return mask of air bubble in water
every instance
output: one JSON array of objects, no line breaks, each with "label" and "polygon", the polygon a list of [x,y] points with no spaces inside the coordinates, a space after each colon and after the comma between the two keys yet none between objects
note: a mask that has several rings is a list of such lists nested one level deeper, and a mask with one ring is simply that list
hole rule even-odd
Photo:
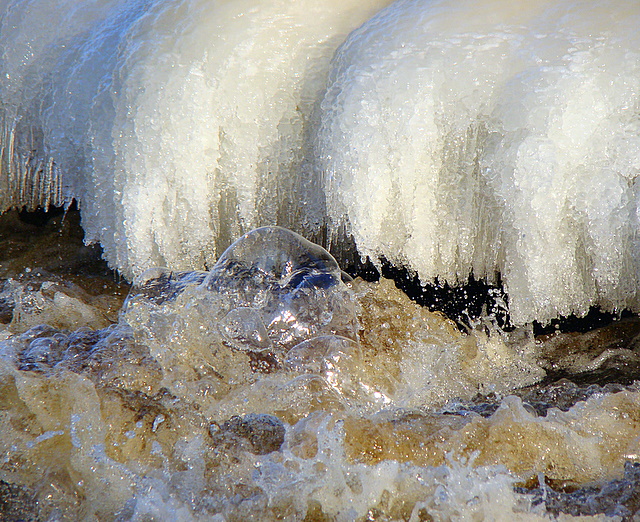
[{"label": "air bubble in water", "polygon": [[226,250],[203,283],[206,289],[219,298],[218,305],[227,312],[219,324],[222,336],[234,347],[250,351],[261,351],[269,349],[272,343],[275,351],[281,354],[304,340],[321,335],[339,335],[354,340],[356,335],[354,302],[348,288],[342,280],[342,273],[335,259],[321,247],[288,230],[278,227],[262,227],[243,236]]},{"label": "air bubble in water", "polygon": [[382,405],[390,401],[385,394],[367,382],[363,360],[359,343],[351,339],[333,335],[324,335],[303,341],[291,349],[285,357],[285,367],[290,370],[302,373],[312,373],[320,376],[346,399],[361,405],[371,403]]}]

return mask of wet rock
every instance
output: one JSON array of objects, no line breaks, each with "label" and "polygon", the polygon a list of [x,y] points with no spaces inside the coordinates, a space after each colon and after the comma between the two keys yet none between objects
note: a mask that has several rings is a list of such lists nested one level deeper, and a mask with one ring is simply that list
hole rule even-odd
[{"label": "wet rock", "polygon": [[[561,513],[577,516],[591,516],[599,514],[604,514],[609,517],[619,516],[624,520],[636,520],[640,512],[640,462],[626,462],[624,477],[619,480],[613,480],[601,486],[582,487],[569,492],[561,491],[556,491],[545,485],[528,492],[534,496],[533,505],[544,503],[548,512],[556,516]],[[527,492],[525,488],[515,488],[520,492]]]},{"label": "wet rock", "polygon": [[[511,394],[521,398],[526,409],[540,417],[546,416],[549,409],[554,408],[564,411],[569,411],[576,403],[588,400],[592,396],[598,394],[606,395],[627,390],[634,391],[638,389],[636,384],[629,385],[609,383],[602,386],[595,384],[577,384],[564,378],[554,382],[543,382],[530,387],[514,390]],[[453,401],[442,408],[442,413],[463,416],[471,414],[478,414],[484,417],[490,417],[499,408],[502,398],[494,394],[484,395],[479,394],[470,401]]]},{"label": "wet rock", "polygon": [[578,384],[595,384],[604,385],[611,382],[629,384],[640,376],[640,319],[636,317],[627,317],[591,331],[556,332],[537,336],[536,341],[542,366],[546,369],[549,380],[558,380],[564,376]]},{"label": "wet rock", "polygon": [[19,359],[20,363],[19,369],[31,371],[45,371],[53,366],[62,359],[62,354],[66,346],[66,337],[62,334],[56,334],[55,336],[38,338],[30,342],[28,346],[21,354]]},{"label": "wet rock", "polygon": [[285,439],[285,427],[281,420],[272,415],[264,414],[249,414],[242,416],[235,416],[221,425],[212,424],[209,431],[217,443],[236,443],[241,445],[247,441],[246,449],[256,455],[263,455],[279,450]]},{"label": "wet rock", "polygon": [[615,393],[627,389],[624,385],[608,384],[603,387],[596,384],[581,385],[566,379],[561,379],[553,383],[536,385],[528,389],[520,390],[515,393],[534,408],[539,416],[545,416],[550,408],[556,408],[562,411],[567,411],[574,406],[577,402],[585,401],[595,394]]},{"label": "wet rock", "polygon": [[35,493],[24,486],[7,482],[0,479],[0,520],[7,522],[33,522],[40,520],[38,502],[35,497]]},{"label": "wet rock", "polygon": [[15,305],[14,300],[10,297],[4,297],[0,296],[0,324],[8,324],[12,322],[13,316],[13,312]]}]

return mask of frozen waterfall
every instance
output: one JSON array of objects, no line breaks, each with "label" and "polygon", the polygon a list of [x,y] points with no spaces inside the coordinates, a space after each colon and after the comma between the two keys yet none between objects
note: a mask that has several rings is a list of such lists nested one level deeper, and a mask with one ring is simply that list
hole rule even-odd
[{"label": "frozen waterfall", "polygon": [[509,295],[512,320],[519,324],[574,313],[581,315],[594,305],[607,310],[638,309],[640,124],[640,4],[635,1],[398,0],[339,1],[283,0],[2,0],[0,4],[0,209],[80,202],[87,240],[101,243],[108,262],[130,278],[155,265],[185,270],[210,266],[234,238],[254,227],[277,224],[318,239],[325,226],[330,239],[351,234],[360,254],[410,267],[425,281],[463,282],[471,274],[493,280],[499,273]]},{"label": "frozen waterfall", "polygon": [[88,240],[101,242],[108,262],[130,278],[155,265],[184,269],[212,265],[219,254],[244,231],[274,222],[306,233],[325,213],[319,185],[298,174],[311,171],[304,153],[312,110],[324,87],[332,55],[348,33],[389,2],[378,0],[315,1],[257,0],[86,0],[18,0],[5,6],[0,24],[3,81],[0,88],[3,151],[0,206],[58,204],[77,198],[83,209],[83,224]]},{"label": "frozen waterfall", "polygon": [[352,33],[335,57],[327,93],[322,102],[316,154],[325,177],[328,213],[334,226],[346,221],[361,253],[413,267],[424,281],[437,277],[453,282],[467,279],[469,273],[491,279],[499,272],[509,294],[512,319],[517,323],[585,312],[594,304],[610,310],[637,306],[639,257],[637,237],[640,158],[640,5],[636,2],[525,2],[491,1],[432,2],[400,0]]}]

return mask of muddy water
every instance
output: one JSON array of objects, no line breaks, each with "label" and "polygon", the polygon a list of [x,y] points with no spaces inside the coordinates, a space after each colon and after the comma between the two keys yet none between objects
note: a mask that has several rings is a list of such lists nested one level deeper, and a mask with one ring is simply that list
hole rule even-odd
[{"label": "muddy water", "polygon": [[475,328],[465,332],[443,314],[418,307],[390,281],[351,280],[317,248],[279,231],[265,243],[241,244],[209,273],[153,270],[136,280],[123,309],[129,287],[106,268],[97,250],[84,246],[75,211],[39,223],[13,212],[2,215],[0,318],[0,515],[3,520],[533,520],[578,516],[630,520],[640,507],[640,390],[634,381],[640,366],[637,317],[628,317],[586,332],[550,332],[535,337],[531,328],[502,333],[489,317],[479,318]]}]

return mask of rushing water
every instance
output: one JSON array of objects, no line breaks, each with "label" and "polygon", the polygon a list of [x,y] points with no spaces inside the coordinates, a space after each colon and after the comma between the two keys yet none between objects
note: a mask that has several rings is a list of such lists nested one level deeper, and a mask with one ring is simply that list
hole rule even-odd
[{"label": "rushing water", "polygon": [[[630,521],[640,511],[639,320],[622,309],[637,311],[639,260],[637,244],[640,131],[640,8],[636,2],[376,1],[299,1],[9,0],[0,3],[1,208],[80,204],[83,232],[73,207],[54,216],[7,212],[0,219],[0,518],[10,520],[412,520],[539,520],[577,516]],[[490,309],[466,314],[465,327],[414,303],[389,280],[352,279],[326,250],[288,229],[264,225],[283,225],[331,248],[345,267],[359,264],[357,251],[391,274],[406,268],[415,282],[457,286],[462,310],[470,297],[469,275],[484,280],[495,304],[511,313],[512,330]],[[562,315],[597,316],[593,306],[617,320],[592,329],[542,328]],[[120,282],[98,257],[133,282]]]},{"label": "rushing water", "polygon": [[[637,350],[638,319],[628,318],[586,333],[547,334],[534,338],[528,329],[506,334],[495,329],[488,318],[476,329],[464,334],[446,317],[415,305],[387,279],[373,284],[347,276],[325,250],[284,229],[261,229],[243,237],[224,254],[210,272],[179,272],[153,268],[135,280],[118,319],[114,315],[126,292],[77,241],[73,211],[40,229],[17,220],[17,213],[3,216],[2,246],[15,245],[1,260],[4,280],[0,300],[4,309],[0,348],[1,515],[8,520],[510,520],[540,520],[560,514],[629,516],[636,511],[640,476],[632,463],[640,458],[640,391],[633,382],[640,366]],[[42,251],[60,261],[43,269]]]}]

